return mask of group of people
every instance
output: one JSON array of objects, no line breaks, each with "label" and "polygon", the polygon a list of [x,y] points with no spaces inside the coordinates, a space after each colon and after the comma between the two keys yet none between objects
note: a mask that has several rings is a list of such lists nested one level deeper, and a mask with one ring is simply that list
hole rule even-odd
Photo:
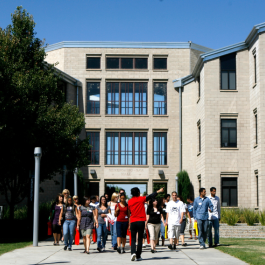
[{"label": "group of people", "polygon": [[[147,196],[141,196],[139,188],[135,187],[131,191],[132,198],[127,201],[125,191],[121,188],[118,193],[114,192],[109,200],[108,193],[98,199],[96,196],[84,197],[81,205],[77,196],[71,197],[69,190],[64,190],[62,194],[58,194],[51,210],[51,216],[54,239],[54,245],[59,245],[60,237],[64,244],[64,250],[70,250],[71,252],[75,231],[80,229],[83,238],[84,246],[84,253],[89,254],[89,250],[92,238],[93,229],[96,229],[97,239],[97,249],[100,253],[105,251],[107,237],[109,228],[111,235],[111,241],[112,249],[121,254],[125,252],[126,236],[130,232],[131,240],[131,260],[142,260],[141,255],[147,233],[150,237],[151,252],[156,253],[156,246],[159,245],[160,236],[164,247],[166,236],[166,228],[168,232],[169,243],[168,248],[174,251],[180,240],[182,246],[186,246],[184,235],[186,225],[190,235],[189,239],[197,238],[194,228],[194,223],[197,222],[198,228],[198,237],[201,249],[205,249],[205,242],[208,234],[208,241],[209,247],[219,246],[219,239],[220,201],[216,195],[216,188],[210,188],[211,195],[206,198],[206,191],[203,187],[199,189],[200,196],[196,198],[194,203],[192,197],[187,197],[187,204],[184,202],[182,197],[175,192],[157,200],[158,193],[165,192],[163,188]],[[214,246],[212,240],[212,227],[215,231],[214,240]]]}]

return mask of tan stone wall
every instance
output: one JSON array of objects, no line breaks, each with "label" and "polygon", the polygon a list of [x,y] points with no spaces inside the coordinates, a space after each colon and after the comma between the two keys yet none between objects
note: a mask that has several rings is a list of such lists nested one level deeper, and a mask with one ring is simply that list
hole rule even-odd
[{"label": "tan stone wall", "polygon": [[191,74],[198,60],[200,54],[204,53],[202,52],[197,50],[191,49],[190,50],[190,72]]},{"label": "tan stone wall", "polygon": [[62,71],[64,71],[64,49],[57,49],[59,50],[54,50],[46,53],[46,56],[45,61],[51,64],[55,64],[56,67]]}]

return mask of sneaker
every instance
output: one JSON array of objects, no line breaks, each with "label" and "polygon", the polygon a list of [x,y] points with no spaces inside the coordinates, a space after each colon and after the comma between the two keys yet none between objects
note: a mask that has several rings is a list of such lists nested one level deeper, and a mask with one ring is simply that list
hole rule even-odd
[{"label": "sneaker", "polygon": [[125,248],[123,248],[122,251],[122,253],[126,253],[125,250]]},{"label": "sneaker", "polygon": [[141,258],[137,258],[136,261],[140,261],[144,260],[140,257]]},{"label": "sneaker", "polygon": [[176,246],[175,243],[173,249],[176,250]]},{"label": "sneaker", "polygon": [[218,244],[215,244],[215,248],[216,247],[220,246],[219,242]]},{"label": "sneaker", "polygon": [[185,243],[183,244],[181,245],[185,247],[187,246],[187,243]]},{"label": "sneaker", "polygon": [[206,248],[204,246],[199,246],[201,247],[198,249],[203,250]]},{"label": "sneaker", "polygon": [[213,245],[211,244],[209,244],[209,248],[213,248]]},{"label": "sneaker", "polygon": [[155,253],[156,252],[152,249],[151,248],[151,253]]},{"label": "sneaker", "polygon": [[136,257],[136,254],[135,253],[131,255],[131,261],[135,261]]},{"label": "sneaker", "polygon": [[146,248],[146,245],[144,244],[143,243],[142,248]]},{"label": "sneaker", "polygon": [[97,250],[100,252],[102,252],[101,248],[98,247]]},{"label": "sneaker", "polygon": [[121,248],[119,247],[118,246],[117,251],[120,255],[121,253]]},{"label": "sneaker", "polygon": [[113,250],[117,250],[117,246],[113,248],[115,249]]},{"label": "sneaker", "polygon": [[105,248],[102,248],[101,251],[104,252],[105,252]]},{"label": "sneaker", "polygon": [[91,244],[95,244],[94,240],[93,242],[92,240]]},{"label": "sneaker", "polygon": [[66,251],[67,250],[67,246],[64,246],[64,250]]},{"label": "sneaker", "polygon": [[168,249],[172,250],[173,248],[174,247],[170,244],[169,246],[168,244]]},{"label": "sneaker", "polygon": [[68,251],[72,251],[72,249],[70,248],[68,248]]}]

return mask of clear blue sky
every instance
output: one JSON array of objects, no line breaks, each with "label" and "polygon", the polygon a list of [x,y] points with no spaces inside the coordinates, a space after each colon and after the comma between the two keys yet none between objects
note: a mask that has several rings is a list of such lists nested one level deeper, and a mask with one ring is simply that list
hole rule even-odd
[{"label": "clear blue sky", "polygon": [[212,48],[219,48],[245,40],[248,34],[254,25],[265,22],[265,0],[259,0],[141,0],[44,0],[0,0],[0,27],[4,28],[11,23],[10,15],[15,10],[16,6],[22,5],[27,11],[33,15],[36,23],[36,28],[37,36],[41,39],[45,38],[47,43],[51,44],[62,41],[151,41],[160,42],[191,41]]}]

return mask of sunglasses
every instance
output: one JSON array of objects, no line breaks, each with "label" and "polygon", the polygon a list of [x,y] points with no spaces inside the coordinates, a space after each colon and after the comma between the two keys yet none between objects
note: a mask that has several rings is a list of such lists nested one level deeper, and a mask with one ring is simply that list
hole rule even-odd
[{"label": "sunglasses", "polygon": [[73,199],[76,200],[78,200],[78,198]]}]

